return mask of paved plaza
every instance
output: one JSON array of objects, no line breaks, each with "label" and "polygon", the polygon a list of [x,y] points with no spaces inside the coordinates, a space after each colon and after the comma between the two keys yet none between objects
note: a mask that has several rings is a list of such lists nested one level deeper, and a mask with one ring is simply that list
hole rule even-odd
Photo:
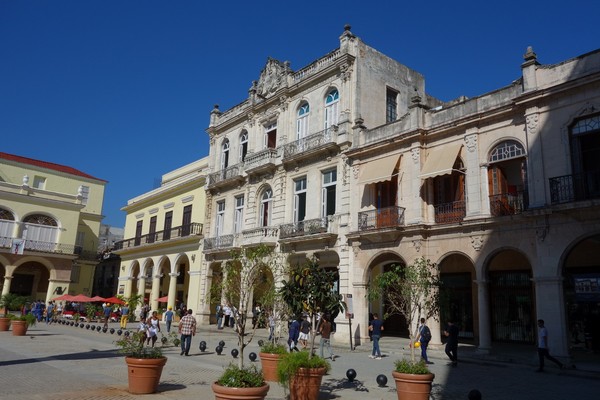
[{"label": "paved plaza", "polygon": [[[180,357],[178,348],[168,347],[164,353],[168,358],[157,394],[141,396],[127,393],[127,369],[122,355],[118,354],[113,343],[119,336],[62,325],[46,325],[42,323],[30,328],[26,337],[15,337],[9,332],[0,332],[0,399],[21,400],[45,399],[56,400],[95,400],[149,398],[160,400],[175,399],[214,399],[210,385],[233,358],[230,353],[238,339],[231,330],[216,331],[214,327],[204,328],[193,339],[191,357]],[[435,376],[432,399],[465,400],[469,391],[477,387],[483,394],[483,399],[513,400],[538,399],[550,400],[598,398],[600,391],[600,368],[592,361],[578,365],[576,369],[560,370],[549,364],[545,373],[536,373],[536,355],[533,346],[507,347],[503,353],[489,356],[478,355],[473,347],[460,346],[458,367],[449,366],[442,349],[431,349],[431,369]],[[391,375],[394,360],[409,355],[405,339],[384,337],[380,343],[384,357],[380,360],[369,359],[370,342],[354,350],[338,347],[334,349],[338,355],[329,374],[324,377],[320,399],[397,399],[394,382]],[[284,399],[286,394],[278,383],[272,383],[267,399]],[[263,329],[246,351],[246,363],[250,352],[259,352],[256,340],[262,337]],[[227,343],[223,354],[219,356],[213,351],[221,339]],[[388,383],[383,388],[378,385],[375,377],[380,374],[387,375]],[[345,375],[349,368],[356,369],[357,376],[354,382],[349,382]],[[197,348],[201,340],[208,342],[208,349],[204,354]]]}]

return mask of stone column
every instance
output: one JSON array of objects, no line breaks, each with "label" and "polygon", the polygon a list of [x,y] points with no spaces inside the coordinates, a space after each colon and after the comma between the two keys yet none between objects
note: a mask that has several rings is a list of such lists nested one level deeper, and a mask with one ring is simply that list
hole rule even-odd
[{"label": "stone column", "polygon": [[146,276],[142,274],[144,273],[141,271],[139,276],[138,279],[138,295],[141,295],[141,299],[140,302],[137,306],[136,313],[136,315],[140,316],[140,311],[144,302],[145,295],[146,281]]},{"label": "stone column", "polygon": [[4,276],[4,281],[1,295],[3,296],[9,293],[10,293],[11,282],[13,277],[8,275]]},{"label": "stone column", "polygon": [[466,152],[466,172],[465,176],[466,206],[466,217],[478,217],[481,213],[481,186],[479,166],[478,135],[477,128],[467,130],[464,140],[467,151]]},{"label": "stone column", "polygon": [[484,354],[488,354],[491,348],[491,321],[489,309],[489,283],[486,279],[475,280],[478,290],[478,305],[479,327],[479,345],[477,351]]},{"label": "stone column", "polygon": [[157,266],[158,272],[153,275],[152,284],[151,295],[150,293],[149,303],[151,306],[151,310],[156,311],[154,310],[158,310],[158,302],[157,300],[160,296],[160,279],[162,276],[161,272],[160,274],[160,268],[159,270]]},{"label": "stone column", "polygon": [[168,298],[167,307],[171,307],[175,310],[176,291],[177,287],[177,277],[178,277],[180,273],[176,272],[174,273],[169,273],[169,281]]},{"label": "stone column", "polygon": [[[543,277],[534,277],[536,301],[536,321],[533,321],[537,327],[537,319],[543,319],[548,332],[549,343],[548,344],[553,356],[569,360],[568,334],[569,336],[564,305],[563,278],[555,276],[545,276]],[[537,328],[534,327],[536,338],[537,341]]]}]

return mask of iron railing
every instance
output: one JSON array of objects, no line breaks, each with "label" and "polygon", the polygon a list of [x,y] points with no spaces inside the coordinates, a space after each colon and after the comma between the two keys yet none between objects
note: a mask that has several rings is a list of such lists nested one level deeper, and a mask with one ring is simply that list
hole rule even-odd
[{"label": "iron railing", "polygon": [[403,226],[404,224],[404,216],[405,208],[396,206],[391,206],[389,207],[384,207],[379,209],[364,211],[358,213],[358,231],[364,231]]},{"label": "iron railing", "polygon": [[116,242],[114,246],[114,250],[119,250],[166,241],[189,236],[197,236],[202,234],[203,225],[200,223],[193,223],[189,224],[183,225],[170,229],[151,233],[137,237],[131,238]]},{"label": "iron railing", "polygon": [[[83,252],[81,246],[70,245],[54,242],[38,241],[36,240],[24,239],[24,245],[23,250],[34,251],[38,252],[76,255],[80,255],[82,259],[85,253],[86,260],[88,255],[93,256],[92,260],[97,257],[99,253],[89,251]],[[11,248],[14,240],[18,238],[10,237],[0,237],[0,248]]]},{"label": "iron railing", "polygon": [[558,204],[576,201],[587,200],[600,197],[600,171],[590,171],[585,173],[568,175],[553,178],[549,178],[549,182],[551,199],[551,204]]},{"label": "iron railing", "polygon": [[461,222],[464,218],[466,214],[466,205],[465,201],[457,201],[453,202],[445,203],[434,205],[435,222],[441,224],[452,223],[456,223]]},{"label": "iron railing", "polygon": [[528,208],[528,197],[526,191],[519,191],[511,195],[507,193],[489,196],[490,200],[490,211],[493,216],[500,216],[521,214],[525,210]]},{"label": "iron railing", "polygon": [[203,247],[205,251],[210,250],[229,248],[233,247],[235,237],[232,233],[231,235],[223,235],[215,237],[209,238],[205,238]]},{"label": "iron railing", "polygon": [[270,164],[274,164],[277,156],[277,149],[273,148],[268,148],[252,154],[247,154],[244,163],[244,168],[246,171],[256,169],[264,166]]},{"label": "iron railing", "polygon": [[237,164],[232,166],[231,166],[219,171],[212,173],[208,175],[208,185],[210,186],[237,177],[242,176],[242,172],[243,164]]},{"label": "iron railing", "polygon": [[322,217],[322,218],[307,220],[296,222],[289,224],[284,224],[280,226],[280,239],[302,236],[310,235],[327,232],[328,226],[328,217]]},{"label": "iron railing", "polygon": [[315,149],[332,142],[333,136],[333,131],[338,127],[331,127],[324,130],[284,145],[283,148],[283,158],[288,158],[307,151]]}]

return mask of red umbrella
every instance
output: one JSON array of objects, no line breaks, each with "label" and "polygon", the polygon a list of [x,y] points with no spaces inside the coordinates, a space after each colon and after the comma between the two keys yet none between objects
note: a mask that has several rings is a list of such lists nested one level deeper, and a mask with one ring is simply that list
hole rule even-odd
[{"label": "red umbrella", "polygon": [[115,296],[112,297],[104,299],[107,303],[123,305],[126,302],[122,300]]},{"label": "red umbrella", "polygon": [[164,296],[159,298],[158,297],[157,301],[163,303],[167,303],[168,301],[168,296]]},{"label": "red umbrella", "polygon": [[53,301],[71,301],[74,296],[67,294],[63,294],[65,295],[62,295],[53,299]]},{"label": "red umbrella", "polygon": [[93,301],[91,298],[82,294],[78,294],[80,295],[73,296],[70,300],[70,301],[77,302],[89,302]]},{"label": "red umbrella", "polygon": [[95,296],[91,298],[91,301],[96,302],[104,301],[106,300],[102,297],[99,296]]}]

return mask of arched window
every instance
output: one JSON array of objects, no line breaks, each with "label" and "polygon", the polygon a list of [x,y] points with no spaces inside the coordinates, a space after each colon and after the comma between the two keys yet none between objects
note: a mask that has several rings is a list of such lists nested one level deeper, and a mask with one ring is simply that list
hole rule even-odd
[{"label": "arched window", "polygon": [[261,196],[259,220],[260,226],[267,227],[265,226],[270,226],[271,222],[272,206],[272,191],[270,188],[266,188]]},{"label": "arched window", "polygon": [[15,218],[12,212],[3,208],[0,208],[0,238],[14,238]]},{"label": "arched window", "polygon": [[490,163],[521,157],[525,155],[525,151],[522,145],[515,141],[511,140],[507,140],[499,144],[493,148],[488,159]]},{"label": "arched window", "polygon": [[222,170],[226,169],[229,165],[229,156],[230,144],[228,139],[226,139],[223,143],[222,147],[221,164],[221,168]]},{"label": "arched window", "polygon": [[300,139],[308,135],[308,125],[310,108],[308,103],[304,101],[301,105],[298,111],[297,118],[297,139]]},{"label": "arched window", "polygon": [[240,137],[239,157],[239,161],[242,162],[244,161],[248,150],[248,132],[244,130],[241,134]]},{"label": "arched window", "polygon": [[54,250],[49,244],[56,244],[58,236],[58,225],[55,219],[49,216],[40,214],[33,214],[24,218],[23,223],[23,237],[28,241],[27,248],[39,250]]},{"label": "arched window", "polygon": [[324,125],[325,129],[327,129],[334,125],[338,125],[339,113],[339,93],[337,89],[332,89],[328,94],[325,101],[325,118]]}]

